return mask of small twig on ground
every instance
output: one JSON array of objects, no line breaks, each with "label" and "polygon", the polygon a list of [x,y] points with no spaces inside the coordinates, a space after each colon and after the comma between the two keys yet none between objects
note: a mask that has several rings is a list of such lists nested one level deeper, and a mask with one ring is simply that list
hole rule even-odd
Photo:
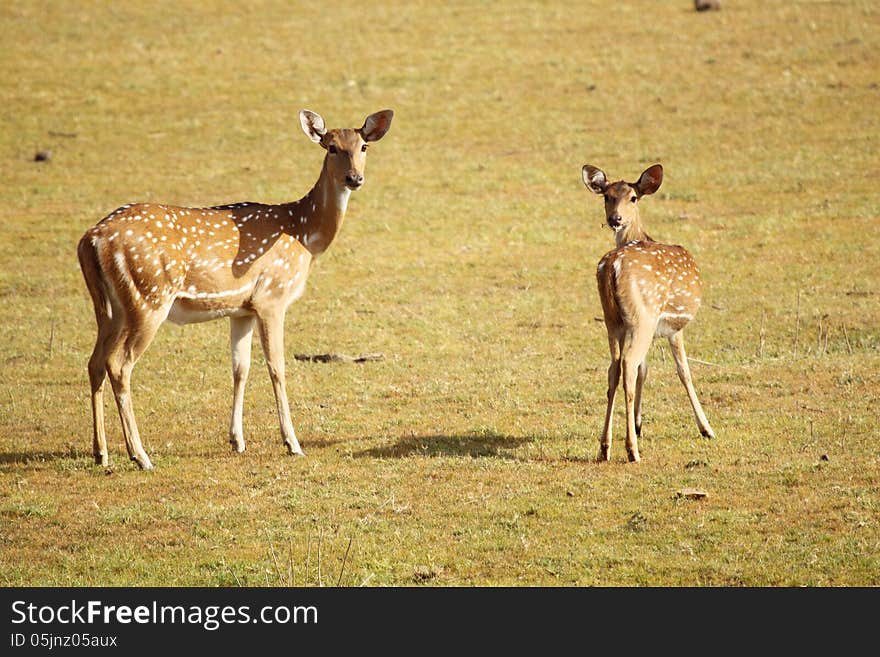
[{"label": "small twig on ground", "polygon": [[310,562],[311,548],[311,525],[309,529],[307,541],[307,559],[305,573],[306,583],[307,583],[309,575]]},{"label": "small twig on ground", "polygon": [[337,587],[341,585],[342,580],[349,552],[352,542],[352,537],[350,537],[348,543],[347,548],[345,553],[340,571],[339,577],[337,583]]},{"label": "small twig on ground", "polygon": [[666,363],[665,349],[655,341],[656,342],[652,342],[652,352],[659,352],[661,355],[661,359],[664,364]]},{"label": "small twig on ground", "polygon": [[280,583],[282,577],[279,565],[271,538],[269,538],[269,545],[271,554],[275,568],[276,574]]},{"label": "small twig on ground", "polygon": [[362,587],[364,586],[374,577],[375,573],[370,573],[360,584],[359,586]]},{"label": "small twig on ground", "polygon": [[318,583],[319,587],[323,587],[322,572],[322,546],[323,542],[324,530],[322,526],[320,533],[318,547]]},{"label": "small twig on ground", "polygon": [[288,565],[287,586],[294,586],[292,571],[292,541],[289,537],[288,542]]},{"label": "small twig on ground", "polygon": [[842,327],[846,345],[849,354],[852,355],[853,352],[848,336],[845,322]]},{"label": "small twig on ground", "polygon": [[798,351],[799,330],[800,316],[800,291],[799,288],[797,293],[796,310],[796,328],[794,344],[794,359],[797,359]]},{"label": "small twig on ground", "polygon": [[710,366],[716,367],[720,367],[721,365],[705,361],[690,357],[686,357],[688,361]]},{"label": "small twig on ground", "polygon": [[764,346],[765,340],[765,321],[766,311],[762,311],[761,324],[759,334],[759,340],[758,355],[759,359],[763,359]]},{"label": "small twig on ground", "polygon": [[242,583],[237,576],[230,566],[226,563],[225,558],[220,561],[226,569],[230,572],[236,582],[237,586],[242,587]]},{"label": "small twig on ground", "polygon": [[380,353],[367,353],[354,356],[338,353],[327,353],[323,354],[294,354],[294,360],[312,362],[350,362],[359,363],[371,361],[379,361],[384,359],[384,354]]},{"label": "small twig on ground", "polygon": [[54,337],[55,329],[54,331],[55,324],[55,320],[53,319],[50,325],[50,333],[48,347],[48,355],[51,359],[53,352]]}]

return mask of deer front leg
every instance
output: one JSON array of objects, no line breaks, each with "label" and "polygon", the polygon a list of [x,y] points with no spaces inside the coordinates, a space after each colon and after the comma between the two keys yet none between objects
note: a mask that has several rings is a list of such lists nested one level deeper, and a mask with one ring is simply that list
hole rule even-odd
[{"label": "deer front leg", "polygon": [[609,346],[611,354],[611,360],[608,370],[607,406],[603,432],[600,444],[600,448],[598,458],[599,461],[606,461],[610,460],[610,453],[612,438],[613,409],[616,393],[619,383],[621,370],[620,353],[620,345],[617,339],[609,336]]},{"label": "deer front leg", "polygon": [[283,332],[284,312],[271,312],[258,317],[261,341],[274,391],[283,441],[290,454],[304,455],[296,436],[291,420],[288,401],[285,386],[285,369],[283,345]]},{"label": "deer front leg", "polygon": [[229,433],[229,440],[236,452],[240,453],[245,451],[245,443],[243,435],[243,412],[244,392],[251,362],[251,352],[252,338],[255,321],[255,316],[230,318],[230,340],[233,381],[233,402]]}]

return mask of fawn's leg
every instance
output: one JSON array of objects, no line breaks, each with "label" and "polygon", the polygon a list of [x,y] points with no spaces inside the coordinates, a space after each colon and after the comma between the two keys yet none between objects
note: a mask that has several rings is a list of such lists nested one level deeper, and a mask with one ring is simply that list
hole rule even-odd
[{"label": "fawn's leg", "polygon": [[714,439],[715,435],[702,408],[697,396],[693,385],[690,371],[685,351],[682,332],[680,331],[675,333],[668,338],[672,353],[675,360],[677,372],[680,379],[686,390],[694,412],[699,430],[703,436]]},{"label": "fawn's leg", "polygon": [[637,437],[641,437],[642,421],[642,412],[641,412],[643,388],[648,372],[647,356],[639,365],[635,394],[635,427]]},{"label": "fawn's leg", "polygon": [[625,337],[622,352],[622,371],[626,404],[627,425],[626,446],[629,460],[637,463],[640,459],[638,447],[635,414],[635,399],[640,366],[645,359],[653,338],[654,327],[648,323],[630,328]]},{"label": "fawn's leg", "polygon": [[610,452],[612,437],[613,407],[617,388],[620,380],[621,366],[621,351],[619,339],[609,334],[609,347],[611,356],[611,360],[608,371],[607,405],[603,433],[600,442],[600,448],[598,458],[601,462],[610,460]]}]

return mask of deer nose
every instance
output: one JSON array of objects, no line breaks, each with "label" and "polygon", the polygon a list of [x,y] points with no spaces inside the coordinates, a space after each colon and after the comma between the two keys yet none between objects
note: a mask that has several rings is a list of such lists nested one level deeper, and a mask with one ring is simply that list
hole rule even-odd
[{"label": "deer nose", "polygon": [[353,173],[349,172],[346,176],[345,182],[348,187],[352,189],[356,189],[360,187],[363,183],[364,179],[363,175],[359,173]]},{"label": "deer nose", "polygon": [[614,213],[608,217],[608,223],[610,227],[615,227],[621,224],[622,218],[619,213]]}]

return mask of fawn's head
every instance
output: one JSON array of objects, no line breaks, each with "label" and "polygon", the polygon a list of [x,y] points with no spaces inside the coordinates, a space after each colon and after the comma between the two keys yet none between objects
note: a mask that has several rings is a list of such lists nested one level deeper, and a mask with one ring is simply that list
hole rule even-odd
[{"label": "fawn's head", "polygon": [[325,170],[340,188],[345,187],[351,190],[357,190],[363,185],[367,143],[380,140],[389,130],[393,116],[393,110],[385,110],[369,115],[360,129],[349,128],[326,130],[323,118],[319,114],[304,109],[299,112],[302,129],[311,140],[321,145],[327,152],[324,165]]},{"label": "fawn's head", "polygon": [[640,224],[638,202],[642,196],[655,193],[662,183],[663,171],[661,164],[655,164],[644,171],[636,182],[630,183],[621,180],[613,183],[608,182],[606,174],[600,169],[586,163],[581,170],[584,183],[589,190],[604,197],[606,220],[609,227],[618,233]]}]

